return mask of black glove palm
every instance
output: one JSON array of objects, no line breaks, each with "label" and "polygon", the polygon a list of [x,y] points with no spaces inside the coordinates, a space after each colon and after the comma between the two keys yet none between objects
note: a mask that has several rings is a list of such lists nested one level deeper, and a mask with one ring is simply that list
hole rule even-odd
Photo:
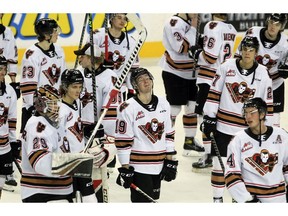
[{"label": "black glove palm", "polygon": [[282,64],[284,65],[279,65],[278,70],[279,76],[285,79],[288,77],[288,65]]},{"label": "black glove palm", "polygon": [[169,182],[176,179],[177,171],[178,161],[174,161],[166,159],[165,158],[164,163],[162,170],[160,174],[160,179]]},{"label": "black glove palm", "polygon": [[119,185],[124,187],[125,189],[130,188],[131,183],[133,182],[134,174],[134,167],[129,167],[129,169],[123,167],[119,167],[121,168],[118,168],[119,174],[116,180],[116,183]]},{"label": "black glove palm", "polygon": [[212,118],[206,115],[203,117],[203,121],[200,126],[201,131],[205,134],[207,138],[211,138],[211,133],[215,133],[216,131],[216,126],[217,120],[216,118]]},{"label": "black glove palm", "polygon": [[188,50],[188,56],[194,60],[196,64],[198,61],[198,59],[200,54],[202,50],[199,45],[194,45],[196,46],[191,46]]}]

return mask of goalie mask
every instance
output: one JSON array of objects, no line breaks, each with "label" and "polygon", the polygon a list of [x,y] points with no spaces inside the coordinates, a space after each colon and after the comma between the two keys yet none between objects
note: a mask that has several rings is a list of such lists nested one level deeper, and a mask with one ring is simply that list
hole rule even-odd
[{"label": "goalie mask", "polygon": [[61,78],[61,84],[60,89],[59,91],[61,95],[63,95],[67,93],[67,90],[70,84],[82,84],[82,86],[84,82],[84,78],[82,74],[79,70],[75,69],[67,69],[62,73]]},{"label": "goalie mask", "polygon": [[39,41],[41,41],[45,40],[45,35],[51,36],[55,31],[59,34],[61,33],[61,29],[60,27],[54,19],[47,18],[43,18],[36,21],[36,23],[34,25],[34,30],[36,34]]},{"label": "goalie mask", "polygon": [[53,87],[49,85],[46,85],[39,87],[35,93],[33,98],[34,106],[36,110],[40,115],[47,116],[50,120],[54,122],[58,122],[58,117],[60,104],[61,98],[59,93],[58,90]]},{"label": "goalie mask", "polygon": [[281,29],[279,30],[283,31],[285,28],[287,21],[287,14],[276,13],[272,13],[267,19],[267,25],[269,21],[270,22],[274,24],[274,23],[276,24],[277,23],[281,23]]},{"label": "goalie mask", "polygon": [[143,68],[137,68],[133,71],[132,71],[130,79],[130,81],[134,89],[137,90],[137,79],[142,75],[147,74],[152,81],[154,78],[153,76],[147,69]]}]

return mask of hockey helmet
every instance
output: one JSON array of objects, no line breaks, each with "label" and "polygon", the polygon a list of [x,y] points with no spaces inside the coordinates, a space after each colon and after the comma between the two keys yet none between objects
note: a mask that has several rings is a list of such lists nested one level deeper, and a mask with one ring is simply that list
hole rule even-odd
[{"label": "hockey helmet", "polygon": [[281,25],[281,30],[284,30],[287,22],[287,14],[279,13],[272,13],[272,15],[271,13],[267,19],[267,23],[271,21],[274,23],[281,23],[282,27]]},{"label": "hockey helmet", "polygon": [[34,30],[39,40],[41,41],[45,39],[45,35],[49,35],[53,34],[54,31],[57,31],[59,35],[61,33],[61,29],[60,27],[54,19],[47,18],[43,18],[38,20],[37,20],[34,25]]},{"label": "hockey helmet", "polygon": [[5,57],[4,56],[0,56],[0,65],[1,71],[4,67],[6,70],[6,74],[7,72],[7,65],[8,63]]},{"label": "hockey helmet", "polygon": [[67,69],[62,73],[61,78],[61,84],[59,90],[60,95],[62,95],[66,94],[68,88],[70,84],[82,84],[82,86],[84,82],[84,78],[82,74],[79,70],[75,69]]},{"label": "hockey helmet", "polygon": [[115,18],[118,14],[122,14],[125,15],[125,19],[127,23],[129,21],[126,15],[126,13],[110,13],[108,14],[109,24],[112,25],[112,21],[114,17]]},{"label": "hockey helmet", "polygon": [[35,108],[37,112],[41,114],[45,114],[52,113],[50,114],[49,114],[49,118],[54,121],[57,121],[58,117],[59,109],[59,103],[61,99],[60,95],[57,89],[47,84],[45,85],[40,87],[35,91],[33,99],[34,105]]},{"label": "hockey helmet", "polygon": [[250,107],[254,107],[259,110],[257,111],[260,113],[264,113],[266,116],[267,110],[267,106],[266,102],[261,98],[257,97],[256,98],[252,98],[245,101],[243,106],[242,111],[243,117],[245,113],[245,109]]},{"label": "hockey helmet", "polygon": [[242,51],[242,47],[248,47],[255,48],[257,53],[258,49],[259,49],[259,42],[257,38],[258,37],[246,36],[245,37],[242,41],[241,44],[241,49]]},{"label": "hockey helmet", "polygon": [[226,21],[228,17],[228,14],[226,13],[213,13],[211,14],[213,19],[213,16],[217,17]]},{"label": "hockey helmet", "polygon": [[132,71],[130,79],[130,81],[134,89],[137,89],[137,82],[136,82],[139,76],[146,74],[150,77],[151,80],[155,79],[154,78],[153,76],[147,69],[139,67],[140,68],[137,68],[133,71]]}]

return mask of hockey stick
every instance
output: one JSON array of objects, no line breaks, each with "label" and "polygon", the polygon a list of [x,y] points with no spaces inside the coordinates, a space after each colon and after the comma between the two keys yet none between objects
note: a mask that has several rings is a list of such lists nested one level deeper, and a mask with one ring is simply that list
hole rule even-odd
[{"label": "hockey stick", "polygon": [[130,186],[132,188],[143,195],[147,198],[154,203],[157,203],[157,201],[155,200],[147,194],[134,184],[132,182]]},{"label": "hockey stick", "polygon": [[105,60],[108,61],[108,24],[109,14],[107,14],[105,13],[104,25],[105,31],[105,42],[104,40],[105,48]]},{"label": "hockey stick", "polygon": [[141,21],[136,14],[132,14],[128,13],[127,15],[128,19],[132,22],[139,33],[139,36],[136,45],[133,50],[130,57],[127,62],[116,82],[113,89],[112,89],[110,93],[107,97],[109,97],[109,99],[103,111],[100,116],[96,125],[90,137],[87,142],[87,143],[83,152],[86,152],[91,146],[93,142],[93,140],[100,126],[100,125],[104,118],[112,101],[117,95],[120,89],[123,84],[126,77],[127,77],[128,73],[131,68],[133,63],[137,56],[147,37],[147,31],[145,27],[143,25]]},{"label": "hockey stick", "polygon": [[225,167],[219,151],[217,144],[215,140],[214,135],[213,133],[210,134],[211,140],[211,142],[215,152],[218,159],[223,172],[225,175]]},{"label": "hockey stick", "polygon": [[[79,44],[78,49],[79,50],[81,49],[84,36],[86,26],[88,17],[88,14],[85,14],[84,22],[83,24],[82,31]],[[78,56],[77,54],[75,62],[74,68],[75,70],[78,64]]]},{"label": "hockey stick", "polygon": [[17,168],[20,174],[22,174],[22,169],[19,163],[16,158],[13,158],[13,161]]}]

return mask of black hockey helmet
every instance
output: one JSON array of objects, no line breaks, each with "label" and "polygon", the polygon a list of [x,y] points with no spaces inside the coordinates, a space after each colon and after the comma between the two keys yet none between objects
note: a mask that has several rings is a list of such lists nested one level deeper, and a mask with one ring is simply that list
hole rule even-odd
[{"label": "black hockey helmet", "polygon": [[0,56],[0,65],[7,66],[8,63],[5,57],[4,56]]},{"label": "black hockey helmet", "polygon": [[[33,103],[35,108],[38,113],[44,115],[42,114],[52,113],[52,115],[47,116],[54,122],[58,120],[59,107],[59,103],[61,99],[60,95],[57,89],[47,84],[45,85],[40,87],[35,91],[33,99]],[[58,105],[58,109],[57,107]]]},{"label": "black hockey helmet", "polygon": [[139,76],[144,75],[142,74],[147,74],[150,78],[152,80],[154,79],[153,75],[146,69],[144,68],[138,67],[140,68],[137,68],[133,71],[132,71],[130,79],[130,81],[134,89],[137,89],[137,82],[136,82]]},{"label": "black hockey helmet", "polygon": [[281,25],[281,30],[284,30],[287,22],[287,14],[279,13],[272,13],[272,15],[271,13],[267,19],[267,22],[272,21],[275,23],[279,23],[277,22],[281,23],[282,27]]},{"label": "black hockey helmet", "polygon": [[68,85],[74,83],[81,83],[81,85],[84,81],[84,78],[81,72],[77,69],[67,69],[62,73],[61,77],[61,81],[62,85],[63,83]]},{"label": "black hockey helmet", "polygon": [[264,113],[266,117],[267,110],[267,106],[266,102],[261,98],[257,97],[256,98],[252,98],[245,101],[243,106],[242,111],[243,116],[244,116],[245,110],[246,108],[250,107],[254,107],[259,110],[257,111],[260,113]]},{"label": "black hockey helmet", "polygon": [[258,37],[246,36],[245,37],[241,42],[241,49],[242,51],[242,47],[251,47],[256,49],[256,53],[258,51],[259,47],[259,42],[257,38]]},{"label": "black hockey helmet", "polygon": [[45,35],[50,35],[56,30],[59,34],[61,33],[61,29],[60,27],[54,19],[46,18],[42,18],[38,20],[37,20],[34,25],[34,30],[36,34],[39,41],[43,41],[45,39]]}]

